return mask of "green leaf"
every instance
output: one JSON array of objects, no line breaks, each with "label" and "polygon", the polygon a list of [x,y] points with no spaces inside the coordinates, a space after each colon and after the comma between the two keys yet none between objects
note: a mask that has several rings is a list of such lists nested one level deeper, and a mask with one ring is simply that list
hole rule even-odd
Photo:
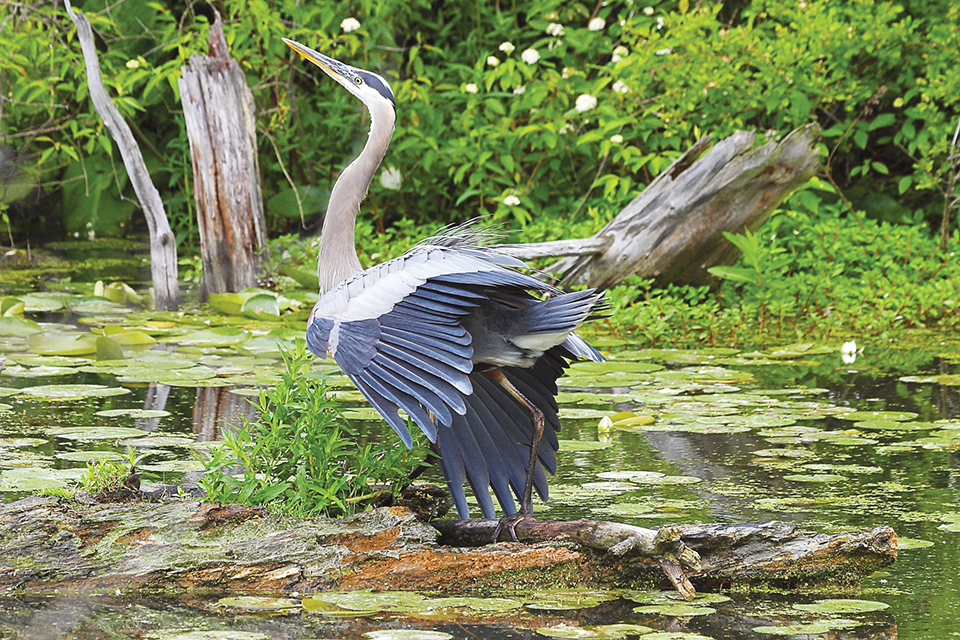
[{"label": "green leaf", "polygon": [[755,270],[741,267],[723,266],[709,267],[708,272],[717,277],[729,280],[743,282],[747,282],[755,284],[757,275]]},{"label": "green leaf", "polygon": [[125,357],[121,347],[117,342],[110,338],[105,336],[98,336],[96,339],[96,354],[97,360],[113,360],[122,359]]},{"label": "green leaf", "polygon": [[912,185],[913,181],[913,176],[905,176],[899,180],[898,185],[898,191],[899,195],[903,195]]}]

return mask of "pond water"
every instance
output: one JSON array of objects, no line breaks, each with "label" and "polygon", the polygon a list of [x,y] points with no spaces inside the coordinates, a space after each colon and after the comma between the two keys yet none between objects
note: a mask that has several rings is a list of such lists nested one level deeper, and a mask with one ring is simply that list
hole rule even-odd
[{"label": "pond water", "polygon": [[[380,603],[334,600],[322,604],[221,601],[218,594],[187,593],[162,599],[127,593],[106,596],[12,593],[0,598],[0,638],[358,638],[362,637],[479,638],[587,637],[598,638],[942,638],[960,635],[960,342],[923,336],[910,348],[865,347],[852,363],[841,361],[840,344],[690,351],[640,349],[602,336],[596,341],[611,358],[609,364],[578,364],[562,382],[563,438],[549,504],[537,506],[539,516],[558,519],[586,517],[653,526],[678,523],[782,520],[825,534],[889,524],[899,533],[901,550],[897,564],[870,577],[856,593],[706,594],[686,611],[660,593],[498,593],[489,598],[437,604],[429,593],[411,603],[388,593]],[[220,430],[251,412],[243,393],[275,380],[280,371],[279,346],[298,336],[309,296],[285,298],[293,308],[284,321],[264,322],[264,305],[232,317],[207,313],[155,314],[81,290],[21,295],[23,314],[0,318],[0,494],[9,501],[44,487],[64,486],[79,477],[88,458],[122,454],[131,446],[146,456],[144,466],[168,484],[195,481],[199,471],[191,450],[218,437]],[[343,378],[332,377],[352,420],[361,421],[369,436],[393,443],[393,434],[375,419]],[[376,635],[387,630],[408,630],[411,635]]]}]

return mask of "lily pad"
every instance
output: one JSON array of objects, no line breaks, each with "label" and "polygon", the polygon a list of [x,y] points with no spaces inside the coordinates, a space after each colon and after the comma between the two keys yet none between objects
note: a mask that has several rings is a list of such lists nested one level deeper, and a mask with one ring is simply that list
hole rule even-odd
[{"label": "lily pad", "polygon": [[99,411],[94,414],[98,416],[111,417],[127,416],[138,419],[167,417],[171,415],[170,411],[160,410],[152,410],[146,409],[133,408],[129,409],[115,409]]},{"label": "lily pad", "polygon": [[77,373],[77,369],[70,367],[38,366],[31,367],[17,366],[8,366],[0,371],[0,375],[19,378],[35,378],[52,377],[72,375]]},{"label": "lily pad", "polygon": [[838,614],[863,613],[883,610],[889,608],[888,604],[880,602],[854,599],[824,599],[808,604],[794,604],[792,608],[804,611],[821,614]]},{"label": "lily pad", "polygon": [[610,448],[613,443],[607,442],[580,440],[559,440],[561,452],[565,451],[586,452],[595,451]]},{"label": "lily pad", "polygon": [[443,632],[418,629],[390,629],[386,630],[371,631],[363,634],[364,637],[374,640],[448,640],[455,637],[451,634]]},{"label": "lily pad", "polygon": [[842,482],[848,479],[843,476],[832,474],[792,474],[784,476],[785,481],[786,480],[797,482],[816,483],[827,483]]},{"label": "lily pad", "polygon": [[56,401],[115,396],[129,394],[130,390],[123,387],[109,387],[104,385],[84,384],[65,385],[47,385],[27,387],[20,390],[21,395],[42,400]]},{"label": "lily pad", "polygon": [[124,457],[118,453],[112,451],[96,450],[87,450],[85,451],[76,451],[56,453],[55,457],[59,459],[77,462],[84,462],[102,460],[123,460]]},{"label": "lily pad", "polygon": [[28,467],[4,470],[0,475],[0,492],[32,492],[47,489],[64,488],[68,486],[69,482],[78,478],[83,470],[61,470],[45,468]]},{"label": "lily pad", "polygon": [[157,640],[270,640],[270,636],[266,634],[258,632],[251,632],[231,630],[193,630],[189,631],[181,630],[164,631],[160,635],[156,636]]},{"label": "lily pad", "polygon": [[90,426],[92,427],[59,427],[48,430],[48,434],[70,440],[120,440],[130,438],[145,434],[142,430],[131,428],[117,427]]},{"label": "lily pad", "polygon": [[805,623],[799,623],[790,625],[776,626],[760,626],[752,628],[754,632],[768,635],[783,636],[792,636],[823,635],[835,630],[853,628],[861,624],[857,621],[839,618]]},{"label": "lily pad", "polygon": [[616,599],[614,595],[600,591],[578,590],[549,590],[531,593],[526,599],[525,607],[534,610],[554,611],[583,609],[595,607],[605,602]]},{"label": "lily pad", "polygon": [[225,597],[217,601],[219,605],[227,607],[258,611],[270,611],[298,609],[302,607],[299,601],[288,598],[280,598],[249,596],[237,596],[235,597]]},{"label": "lily pad", "polygon": [[628,624],[618,624],[587,626],[570,626],[563,623],[549,627],[542,627],[537,630],[537,634],[553,638],[575,638],[597,640],[618,639],[650,633],[654,629],[642,625]]},{"label": "lily pad", "polygon": [[20,317],[0,317],[0,336],[14,336],[23,337],[36,334],[40,334],[44,331],[39,324],[34,321]]},{"label": "lily pad", "polygon": [[875,420],[906,421],[913,420],[918,417],[917,413],[906,411],[858,411],[839,415],[840,418],[856,422]]},{"label": "lily pad", "polygon": [[647,605],[633,608],[634,613],[647,614],[652,614],[675,617],[700,616],[716,613],[715,609],[711,607],[680,603],[662,603],[664,604]]}]

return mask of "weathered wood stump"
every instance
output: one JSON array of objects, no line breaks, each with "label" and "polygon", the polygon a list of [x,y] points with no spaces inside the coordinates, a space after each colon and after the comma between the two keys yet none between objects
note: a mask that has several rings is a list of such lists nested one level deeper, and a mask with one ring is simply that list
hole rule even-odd
[{"label": "weathered wood stump", "polygon": [[187,66],[183,68],[179,86],[191,153],[203,269],[203,284],[201,295],[204,300],[212,293],[234,292],[256,285],[261,255],[266,246],[265,225],[261,196],[253,97],[239,64],[229,56],[218,13],[209,31],[209,56],[192,55]]},{"label": "weathered wood stump", "polygon": [[154,304],[157,309],[174,310],[179,307],[178,266],[175,239],[170,226],[158,191],[152,182],[139,148],[129,127],[109,97],[103,82],[90,23],[83,14],[74,12],[69,0],[65,0],[65,7],[76,28],[85,63],[89,93],[95,108],[118,147],[136,196],[145,214],[149,233]]},{"label": "weathered wood stump", "polygon": [[[401,507],[375,509],[344,520],[301,520],[272,516],[260,509],[177,500],[82,505],[50,497],[25,499],[0,506],[0,586],[39,593],[60,589],[97,591],[130,588],[160,590],[206,588],[237,593],[311,592],[334,589],[421,590],[455,593],[524,588],[649,588],[665,582],[657,560],[639,555],[618,555],[584,546],[569,535],[537,542],[487,544],[477,548],[440,545],[436,528],[418,521],[412,512]],[[889,527],[833,536],[803,534],[786,524],[765,523],[754,525],[689,525],[673,527],[682,542],[700,555],[700,572],[686,575],[696,586],[855,586],[864,576],[895,561],[897,537]],[[545,534],[533,520],[516,527],[521,540]],[[493,521],[481,521],[468,527],[483,541],[492,537]],[[461,525],[435,522],[447,536]]]},{"label": "weathered wood stump", "polygon": [[794,130],[780,142],[772,141],[754,149],[755,133],[739,132],[719,142],[702,157],[711,140],[710,136],[703,137],[655,179],[609,223],[592,238],[520,245],[501,245],[503,251],[524,259],[531,259],[549,256],[569,256],[548,267],[548,271],[561,274],[563,285],[609,288],[634,274],[673,283],[703,284],[714,280],[707,268],[734,262],[740,251],[723,237],[723,232],[739,233],[746,229],[754,230],[762,224],[784,198],[811,178],[821,165],[816,143],[820,129],[815,123]]}]

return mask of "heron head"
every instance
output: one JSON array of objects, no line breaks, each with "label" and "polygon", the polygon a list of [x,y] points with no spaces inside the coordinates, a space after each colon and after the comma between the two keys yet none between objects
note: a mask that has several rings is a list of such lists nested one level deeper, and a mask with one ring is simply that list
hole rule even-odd
[{"label": "heron head", "polygon": [[390,86],[384,78],[377,74],[342,63],[295,41],[283,37],[285,43],[304,58],[316,65],[364,103],[369,108],[386,102],[395,110],[394,94]]}]

